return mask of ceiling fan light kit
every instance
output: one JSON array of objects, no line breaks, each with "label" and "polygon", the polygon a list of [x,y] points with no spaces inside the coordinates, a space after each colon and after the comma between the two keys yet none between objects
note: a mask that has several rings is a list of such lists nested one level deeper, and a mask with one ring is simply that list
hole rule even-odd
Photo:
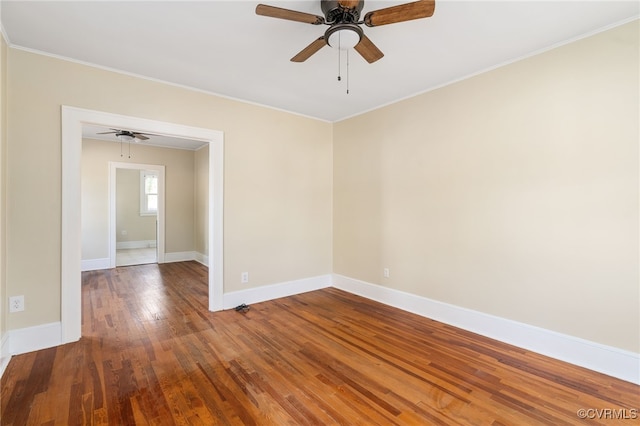
[{"label": "ceiling fan light kit", "polygon": [[360,43],[363,36],[363,31],[357,24],[338,24],[330,27],[325,33],[324,38],[329,46],[341,50],[346,50],[354,47]]},{"label": "ceiling fan light kit", "polygon": [[127,142],[128,142],[132,141],[136,139],[133,135],[127,134],[116,134],[116,137],[122,141]]}]

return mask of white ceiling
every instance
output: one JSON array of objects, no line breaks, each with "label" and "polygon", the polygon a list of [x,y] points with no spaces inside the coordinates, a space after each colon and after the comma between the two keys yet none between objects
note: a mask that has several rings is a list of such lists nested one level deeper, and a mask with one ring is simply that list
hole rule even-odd
[{"label": "white ceiling", "polygon": [[[439,0],[432,18],[365,29],[365,33],[385,53],[385,57],[370,65],[352,50],[349,59],[349,78],[350,94],[346,94],[346,72],[342,71],[343,81],[338,83],[338,52],[326,46],[304,63],[293,63],[288,60],[323,33],[326,27],[257,16],[254,11],[259,1],[27,1],[3,1],[1,5],[1,22],[10,46],[41,52],[180,85],[232,98],[268,106],[332,122],[340,120],[446,84],[638,17],[640,10],[639,1],[463,1]],[[320,1],[296,1],[262,0],[265,4],[321,15]],[[364,5],[363,13],[407,1],[368,1]]]}]

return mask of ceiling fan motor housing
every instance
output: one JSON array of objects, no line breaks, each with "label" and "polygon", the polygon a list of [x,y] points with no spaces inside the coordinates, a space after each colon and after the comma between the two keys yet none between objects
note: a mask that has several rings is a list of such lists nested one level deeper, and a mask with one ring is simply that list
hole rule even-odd
[{"label": "ceiling fan motor housing", "polygon": [[349,8],[342,6],[338,0],[321,0],[321,8],[325,16],[326,22],[330,24],[337,23],[357,23],[360,17],[360,13],[364,5],[364,0],[359,1],[355,7]]}]

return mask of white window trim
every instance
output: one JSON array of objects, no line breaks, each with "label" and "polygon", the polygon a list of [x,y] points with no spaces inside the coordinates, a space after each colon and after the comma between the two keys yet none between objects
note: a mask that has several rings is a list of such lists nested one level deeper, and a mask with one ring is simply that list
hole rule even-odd
[{"label": "white window trim", "polygon": [[148,209],[146,193],[145,188],[145,174],[154,174],[158,179],[158,172],[154,170],[140,170],[140,216],[157,216],[157,210],[153,211]]}]

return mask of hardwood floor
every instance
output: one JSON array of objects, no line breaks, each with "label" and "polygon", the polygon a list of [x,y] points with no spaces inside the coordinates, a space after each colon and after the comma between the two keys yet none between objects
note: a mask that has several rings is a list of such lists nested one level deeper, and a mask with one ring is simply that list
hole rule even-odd
[{"label": "hardwood floor", "polygon": [[[640,387],[532,353],[334,289],[326,289],[253,305],[245,314],[233,310],[213,313],[207,311],[207,270],[196,262],[156,264],[83,273],[83,337],[79,342],[13,357],[1,381],[1,425],[173,425],[295,425],[314,424],[417,425],[638,424]],[[580,409],[589,410],[584,421],[577,416]]]}]

